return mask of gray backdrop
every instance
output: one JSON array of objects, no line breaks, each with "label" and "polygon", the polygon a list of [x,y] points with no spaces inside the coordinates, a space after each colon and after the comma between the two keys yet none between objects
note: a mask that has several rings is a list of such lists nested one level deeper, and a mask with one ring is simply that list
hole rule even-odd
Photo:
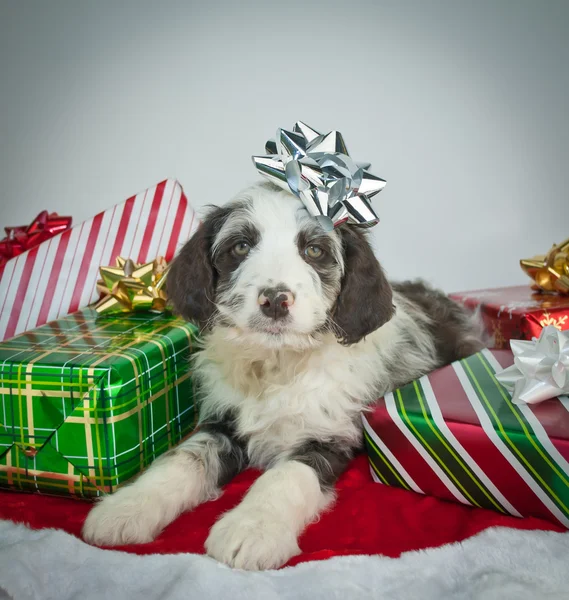
[{"label": "gray backdrop", "polygon": [[114,1],[0,0],[0,225],[26,223],[43,207],[73,215],[77,222],[168,176],[179,178],[194,206],[223,202],[257,177],[249,155],[262,152],[266,138],[300,118],[320,130],[340,129],[355,160],[371,160],[374,172],[388,180],[388,186],[373,200],[382,221],[373,231],[377,253],[392,278],[423,276],[448,291],[526,282],[517,260],[538,253],[569,236],[569,199],[567,191],[569,164],[569,0],[385,1],[272,2]]}]

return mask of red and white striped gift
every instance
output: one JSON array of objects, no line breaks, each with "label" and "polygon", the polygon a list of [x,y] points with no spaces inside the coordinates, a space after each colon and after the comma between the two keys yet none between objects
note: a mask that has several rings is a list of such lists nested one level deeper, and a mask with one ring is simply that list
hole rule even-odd
[{"label": "red and white striped gift", "polygon": [[96,288],[100,265],[113,265],[117,256],[129,257],[138,262],[147,262],[161,255],[170,261],[178,249],[191,235],[198,226],[198,220],[187,200],[179,183],[174,180],[166,180],[146,190],[10,260],[0,270],[0,341],[39,326],[91,304],[99,298]]},{"label": "red and white striped gift", "polygon": [[511,394],[496,378],[496,373],[513,364],[514,356],[509,350],[486,350],[441,368],[411,383],[385,395],[364,418],[364,435],[372,476],[375,481],[442,498],[517,516],[534,516],[556,522],[569,529],[569,397],[561,397],[530,405],[513,403]]}]

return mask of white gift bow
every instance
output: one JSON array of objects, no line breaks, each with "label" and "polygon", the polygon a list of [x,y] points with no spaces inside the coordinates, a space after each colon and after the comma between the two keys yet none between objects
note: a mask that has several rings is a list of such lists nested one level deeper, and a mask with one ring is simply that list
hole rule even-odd
[{"label": "white gift bow", "polygon": [[511,340],[510,344],[514,357],[514,365],[505,369],[495,376],[508,390],[513,391],[513,404],[535,404],[569,392],[569,334],[558,330],[554,325],[544,327],[539,338],[529,341]]}]

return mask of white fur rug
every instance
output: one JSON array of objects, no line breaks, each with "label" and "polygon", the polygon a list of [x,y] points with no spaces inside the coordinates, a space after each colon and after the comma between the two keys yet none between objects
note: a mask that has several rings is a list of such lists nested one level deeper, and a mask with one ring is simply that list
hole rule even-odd
[{"label": "white fur rug", "polygon": [[549,532],[525,532],[500,528],[488,530],[462,543],[423,551],[406,553],[397,559],[374,556],[337,557],[327,561],[307,563],[279,571],[252,573],[231,570],[206,557],[188,554],[140,556],[96,549],[61,531],[53,530],[32,531],[21,525],[0,520],[0,598],[55,600],[131,600],[204,600],[226,598],[233,600],[279,599],[312,600],[357,600],[371,598],[385,600],[556,600],[569,599],[569,535]]}]

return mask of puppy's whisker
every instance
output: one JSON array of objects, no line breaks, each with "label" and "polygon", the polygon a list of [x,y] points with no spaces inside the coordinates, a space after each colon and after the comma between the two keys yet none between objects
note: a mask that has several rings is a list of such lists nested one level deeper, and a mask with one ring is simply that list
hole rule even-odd
[{"label": "puppy's whisker", "polygon": [[219,321],[222,316],[217,307],[217,305],[214,311],[213,311],[200,331],[202,334],[213,328]]},{"label": "puppy's whisker", "polygon": [[347,332],[343,328],[334,321],[333,317],[329,315],[325,324],[326,329],[327,327],[327,332],[332,333],[338,338],[346,338]]}]

